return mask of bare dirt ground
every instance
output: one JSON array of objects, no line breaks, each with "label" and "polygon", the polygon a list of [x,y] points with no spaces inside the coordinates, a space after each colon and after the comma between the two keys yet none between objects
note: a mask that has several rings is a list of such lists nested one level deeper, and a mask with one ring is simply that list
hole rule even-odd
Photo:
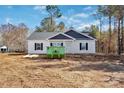
[{"label": "bare dirt ground", "polygon": [[23,87],[27,88],[34,87],[42,88],[44,87],[48,88],[47,87],[55,88],[53,87],[60,88],[58,87],[65,88],[70,88],[81,87],[79,88],[86,87],[124,87],[124,64],[122,59],[122,61],[118,60],[118,57],[113,57],[109,58],[105,57],[89,56],[81,56],[83,57],[76,56],[78,57],[69,56],[63,59],[47,59],[42,57],[38,58],[28,59],[30,58],[23,58],[24,55],[14,54],[1,53],[0,56],[0,87]]}]

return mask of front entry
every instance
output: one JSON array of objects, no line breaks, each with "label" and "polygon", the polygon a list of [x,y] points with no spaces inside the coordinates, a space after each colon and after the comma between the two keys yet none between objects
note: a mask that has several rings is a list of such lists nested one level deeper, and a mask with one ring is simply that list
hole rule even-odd
[{"label": "front entry", "polygon": [[69,41],[65,42],[65,53],[67,53],[67,54],[72,52],[72,47],[71,49],[72,45],[72,41]]}]

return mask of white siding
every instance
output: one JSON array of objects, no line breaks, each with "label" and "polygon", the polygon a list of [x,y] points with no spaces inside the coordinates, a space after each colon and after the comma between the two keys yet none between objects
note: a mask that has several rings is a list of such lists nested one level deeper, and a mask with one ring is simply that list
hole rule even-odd
[{"label": "white siding", "polygon": [[[65,45],[67,53],[80,53],[78,54],[83,53],[95,53],[95,40],[76,40],[71,43],[72,42],[66,42]],[[80,43],[88,43],[88,50],[80,50]]]},{"label": "white siding", "polygon": [[[28,53],[31,54],[46,54],[47,50],[48,45],[49,47],[49,42],[45,40],[28,40]],[[33,45],[36,43],[43,43],[43,50],[35,50],[35,46]]]},{"label": "white siding", "polygon": [[[78,54],[79,52],[79,54],[84,53],[95,53],[95,40],[77,40],[73,41],[63,41],[63,46],[65,46],[65,52],[68,53]],[[28,53],[31,54],[46,54],[47,52],[47,47],[50,46],[50,42],[46,40],[28,40]],[[34,47],[35,42],[36,43],[43,43],[43,50],[35,50]],[[88,50],[80,50],[80,43],[88,43]]]}]

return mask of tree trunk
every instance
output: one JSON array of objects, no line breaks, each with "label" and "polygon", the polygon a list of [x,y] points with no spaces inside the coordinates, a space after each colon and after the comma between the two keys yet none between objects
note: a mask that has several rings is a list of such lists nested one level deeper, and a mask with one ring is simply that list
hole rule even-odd
[{"label": "tree trunk", "polygon": [[108,49],[108,53],[111,53],[111,16],[109,16],[109,42]]},{"label": "tree trunk", "polygon": [[51,13],[51,26],[50,27],[52,32],[52,24],[53,18]]},{"label": "tree trunk", "polygon": [[102,26],[102,22],[100,18],[100,21],[99,28],[100,34],[98,44],[98,51],[101,52],[101,47],[102,49],[101,42],[101,36]]},{"label": "tree trunk", "polygon": [[50,26],[48,22],[48,29],[47,27],[49,33],[50,30]]},{"label": "tree trunk", "polygon": [[50,16],[51,22],[50,22],[52,26],[52,14],[53,13],[49,12]]},{"label": "tree trunk", "polygon": [[51,20],[49,28],[49,31],[52,31],[51,26],[52,28],[52,22],[53,18],[52,20],[52,14],[50,14],[50,18]]},{"label": "tree trunk", "polygon": [[114,17],[114,31],[116,31],[116,19]]},{"label": "tree trunk", "polygon": [[123,18],[122,16],[121,23],[121,53],[123,53],[124,47],[123,40],[124,42],[124,38],[123,25]]},{"label": "tree trunk", "polygon": [[121,46],[120,33],[120,19],[118,19],[118,55],[122,54],[121,53]]}]

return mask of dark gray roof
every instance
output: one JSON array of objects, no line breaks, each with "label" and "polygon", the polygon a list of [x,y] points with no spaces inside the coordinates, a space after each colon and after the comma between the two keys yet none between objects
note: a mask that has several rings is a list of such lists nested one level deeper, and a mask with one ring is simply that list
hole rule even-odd
[{"label": "dark gray roof", "polygon": [[81,34],[73,30],[70,30],[64,33],[76,39],[77,40],[93,40],[93,38],[89,37],[91,36]]},{"label": "dark gray roof", "polygon": [[68,36],[65,35],[60,33],[60,34],[57,35],[53,37],[49,38],[49,40],[56,39],[62,39],[73,40],[73,39]]},{"label": "dark gray roof", "polygon": [[26,39],[31,40],[44,40],[58,33],[59,32],[34,32]]},{"label": "dark gray roof", "polygon": [[34,32],[26,39],[31,40],[41,40],[50,39],[48,38],[53,39],[66,39],[73,40],[71,39],[82,40],[95,40],[95,39],[88,35],[82,33],[82,34],[73,30],[69,30],[69,31],[64,32],[66,33],[62,32],[64,33],[56,32]]}]

